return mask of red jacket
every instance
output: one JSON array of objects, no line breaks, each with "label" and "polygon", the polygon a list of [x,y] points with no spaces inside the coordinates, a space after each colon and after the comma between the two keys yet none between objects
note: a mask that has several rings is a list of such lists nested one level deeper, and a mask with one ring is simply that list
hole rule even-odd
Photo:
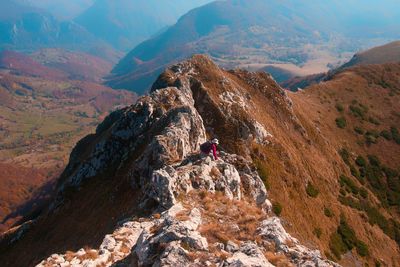
[{"label": "red jacket", "polygon": [[200,146],[201,152],[207,155],[209,155],[212,150],[214,160],[218,160],[217,151],[217,145],[208,141],[207,142],[203,144]]},{"label": "red jacket", "polygon": [[212,144],[212,150],[214,158],[214,160],[218,160],[217,151],[217,145],[216,144]]}]

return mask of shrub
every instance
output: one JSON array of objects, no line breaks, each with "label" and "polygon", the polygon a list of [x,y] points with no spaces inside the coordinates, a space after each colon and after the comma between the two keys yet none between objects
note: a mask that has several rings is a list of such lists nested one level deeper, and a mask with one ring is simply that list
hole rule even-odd
[{"label": "shrub", "polygon": [[339,196],[338,199],[340,203],[346,206],[348,206],[354,209],[358,210],[362,210],[362,207],[359,201],[356,201],[353,197],[349,197]]},{"label": "shrub", "polygon": [[358,117],[362,119],[365,119],[365,115],[367,111],[367,110],[362,108],[358,106],[352,105],[351,104],[349,108],[352,113],[355,117]]},{"label": "shrub", "polygon": [[355,245],[356,247],[357,240],[354,230],[348,225],[343,215],[341,215],[340,223],[338,229],[337,228],[337,233],[341,236],[342,240],[345,245],[347,249],[347,251],[352,249]]},{"label": "shrub", "polygon": [[350,165],[350,170],[352,175],[358,179],[360,183],[364,184],[365,182],[364,178],[361,176],[359,171],[352,165]]},{"label": "shrub", "polygon": [[339,150],[339,154],[345,163],[348,165],[350,164],[350,155],[346,148],[341,148],[343,149]]},{"label": "shrub", "polygon": [[385,138],[385,139],[390,141],[391,139],[392,141],[392,136],[391,132],[387,131],[388,130],[385,130],[381,131],[380,135]]},{"label": "shrub", "polygon": [[345,191],[342,187],[339,191],[339,192],[342,196],[346,196],[347,193],[346,190]]},{"label": "shrub", "polygon": [[336,119],[336,123],[337,127],[343,129],[347,126],[347,122],[345,118],[344,117],[340,117]]},{"label": "shrub", "polygon": [[369,255],[369,252],[367,244],[366,244],[362,241],[358,240],[358,242],[356,244],[357,251],[360,256],[365,257]]},{"label": "shrub", "polygon": [[330,208],[326,207],[324,209],[324,215],[329,218],[330,218],[334,217],[334,213],[333,212]]},{"label": "shrub", "polygon": [[356,162],[357,165],[361,167],[365,167],[367,163],[364,157],[360,156],[358,156],[355,162]]},{"label": "shrub", "polygon": [[378,119],[371,117],[369,117],[368,120],[369,122],[376,125],[380,125],[380,123]]},{"label": "shrub", "polygon": [[358,194],[359,190],[359,189],[352,180],[348,177],[344,175],[340,175],[340,182],[341,186],[347,187],[353,194]]},{"label": "shrub", "polygon": [[397,128],[393,126],[392,128],[391,126],[391,134],[392,136],[394,141],[398,144],[400,144],[400,134]]},{"label": "shrub", "polygon": [[346,246],[343,241],[340,235],[336,232],[334,232],[331,236],[329,244],[329,246],[332,252],[337,259],[340,259],[342,254],[343,254],[347,252]]},{"label": "shrub", "polygon": [[266,188],[268,190],[270,189],[269,178],[269,172],[265,165],[260,161],[258,160],[256,160],[255,163],[258,173]]},{"label": "shrub", "polygon": [[368,155],[368,159],[370,164],[373,166],[380,167],[381,164],[378,158],[374,155]]},{"label": "shrub", "polygon": [[316,198],[318,196],[319,192],[313,185],[312,183],[308,183],[306,188],[306,192],[308,195],[309,196],[313,198]]},{"label": "shrub", "polygon": [[343,112],[344,110],[344,108],[342,104],[338,103],[337,102],[336,106],[335,106],[338,112]]},{"label": "shrub", "polygon": [[315,228],[313,232],[318,238],[320,238],[322,234],[322,229],[318,227],[319,228]]},{"label": "shrub", "polygon": [[354,130],[357,134],[362,135],[366,132],[360,127],[358,126],[354,128]]},{"label": "shrub", "polygon": [[368,192],[365,188],[361,188],[360,191],[361,198],[362,196],[365,200],[368,196]]},{"label": "shrub", "polygon": [[365,141],[367,145],[377,144],[375,143],[377,143],[377,138],[369,134],[365,134]]},{"label": "shrub", "polygon": [[282,205],[278,202],[274,202],[272,208],[274,213],[278,216],[280,216],[281,213],[283,208],[282,209]]}]

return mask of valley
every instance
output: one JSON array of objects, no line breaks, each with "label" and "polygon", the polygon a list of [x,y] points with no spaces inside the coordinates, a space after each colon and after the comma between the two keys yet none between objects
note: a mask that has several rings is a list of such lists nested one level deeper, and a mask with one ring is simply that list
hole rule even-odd
[{"label": "valley", "polygon": [[[0,155],[1,168],[5,175],[7,169],[11,169],[13,174],[0,177],[4,183],[3,191],[10,192],[2,197],[2,203],[9,206],[7,210],[14,209],[28,200],[31,194],[47,182],[53,182],[62,171],[69,158],[70,151],[77,141],[95,129],[97,125],[108,113],[116,108],[133,103],[137,97],[133,94],[123,91],[115,91],[94,82],[102,76],[107,65],[100,65],[98,73],[92,64],[79,66],[87,71],[87,77],[76,77],[76,56],[66,63],[59,63],[56,67],[43,65],[24,55],[13,52],[3,52],[0,57]],[[11,192],[19,190],[27,190],[31,191],[20,198],[14,196]],[[32,171],[33,177],[38,176],[42,178],[30,180],[25,178],[28,169]],[[43,51],[32,57],[39,57],[44,61]],[[88,81],[74,80],[70,78],[82,78]],[[2,213],[0,219],[4,218],[7,213]],[[80,71],[80,75],[86,74],[84,71]],[[15,184],[10,182],[17,180]],[[72,73],[67,71],[72,69]]]}]

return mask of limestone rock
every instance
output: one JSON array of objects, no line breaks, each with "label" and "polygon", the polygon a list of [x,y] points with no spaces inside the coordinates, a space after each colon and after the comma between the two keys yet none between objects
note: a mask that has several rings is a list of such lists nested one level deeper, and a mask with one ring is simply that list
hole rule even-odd
[{"label": "limestone rock", "polygon": [[223,264],[224,267],[272,267],[275,266],[268,262],[268,261],[265,257],[262,252],[257,245],[251,242],[246,242],[240,247],[239,251],[235,252],[232,257],[228,258]]}]

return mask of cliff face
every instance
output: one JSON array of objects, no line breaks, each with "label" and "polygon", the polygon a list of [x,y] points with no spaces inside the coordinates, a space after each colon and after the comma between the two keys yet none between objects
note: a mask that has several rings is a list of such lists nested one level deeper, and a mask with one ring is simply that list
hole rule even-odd
[{"label": "cliff face", "polygon": [[[98,126],[96,133],[81,140],[72,152],[69,163],[59,180],[57,197],[49,209],[37,219],[12,230],[2,237],[0,260],[10,266],[25,266],[35,264],[42,266],[216,266],[337,266],[333,262],[323,259],[316,247],[323,249],[324,254],[329,255],[329,240],[339,224],[346,226],[357,239],[351,241],[373,243],[360,237],[358,228],[355,233],[351,228],[357,213],[350,210],[339,216],[343,209],[336,198],[339,190],[338,174],[347,167],[340,159],[335,146],[316,134],[308,119],[295,107],[286,93],[266,74],[241,71],[227,71],[220,69],[206,57],[196,56],[189,60],[167,69],[154,84],[151,95],[140,98],[133,106],[114,112]],[[216,161],[199,155],[199,144],[212,137],[220,138],[220,159]],[[356,265],[358,261],[373,262],[379,249],[370,246],[368,258],[363,259],[355,249],[347,257],[346,266]],[[389,237],[379,236],[388,246],[381,256],[387,263],[398,252],[395,243]],[[324,216],[324,207],[331,209],[333,216]],[[312,234],[318,226],[321,234]],[[370,232],[373,239],[380,233]],[[274,214],[283,215],[283,221]],[[300,243],[306,243],[310,249]]]}]

